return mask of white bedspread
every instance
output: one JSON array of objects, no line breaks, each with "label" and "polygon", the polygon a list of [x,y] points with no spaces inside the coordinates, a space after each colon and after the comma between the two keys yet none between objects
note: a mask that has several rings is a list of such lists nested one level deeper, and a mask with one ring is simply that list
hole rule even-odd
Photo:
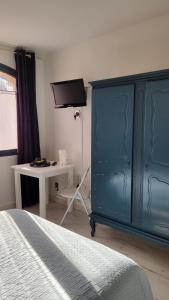
[{"label": "white bedspread", "polygon": [[131,260],[124,256],[104,246],[83,237],[39,217],[21,210],[8,210],[0,213],[0,299],[4,300],[19,299],[39,299],[52,300],[59,299],[63,300],[76,299],[85,300],[89,299],[120,300],[152,300],[152,294],[147,280],[143,270]]}]

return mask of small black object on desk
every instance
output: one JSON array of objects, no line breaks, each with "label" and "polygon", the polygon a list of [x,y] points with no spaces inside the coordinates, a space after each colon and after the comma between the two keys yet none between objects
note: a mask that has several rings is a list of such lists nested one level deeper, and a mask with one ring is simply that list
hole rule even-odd
[{"label": "small black object on desk", "polygon": [[41,167],[46,167],[50,166],[50,162],[47,161],[46,158],[41,158],[43,159],[39,158],[34,158],[36,159],[32,162],[30,164],[31,167],[36,167],[40,168]]},{"label": "small black object on desk", "polygon": [[56,161],[52,162],[53,163],[48,162],[46,158],[41,158],[43,159],[39,158],[34,158],[36,159],[32,162],[30,164],[31,167],[35,167],[39,168],[51,166],[55,166],[57,163]]}]

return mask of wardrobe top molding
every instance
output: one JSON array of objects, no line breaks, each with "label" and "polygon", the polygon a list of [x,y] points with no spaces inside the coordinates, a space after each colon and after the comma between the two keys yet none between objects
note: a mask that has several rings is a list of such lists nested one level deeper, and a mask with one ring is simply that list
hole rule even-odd
[{"label": "wardrobe top molding", "polygon": [[121,77],[117,77],[109,79],[106,79],[94,81],[89,82],[94,89],[96,88],[113,86],[114,85],[129,84],[133,84],[138,82],[142,82],[151,80],[165,79],[169,79],[169,69],[166,69],[162,70],[150,72],[131,75]]}]

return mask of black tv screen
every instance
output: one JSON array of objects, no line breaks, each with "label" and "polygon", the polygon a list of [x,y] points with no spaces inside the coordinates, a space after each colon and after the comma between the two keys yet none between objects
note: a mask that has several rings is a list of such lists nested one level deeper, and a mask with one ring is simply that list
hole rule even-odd
[{"label": "black tv screen", "polygon": [[86,104],[86,93],[85,91],[83,79],[76,79],[74,80],[73,80],[58,82],[51,83],[52,88],[54,96],[55,106],[57,108],[67,107],[71,106],[76,107],[81,106],[85,106]]}]

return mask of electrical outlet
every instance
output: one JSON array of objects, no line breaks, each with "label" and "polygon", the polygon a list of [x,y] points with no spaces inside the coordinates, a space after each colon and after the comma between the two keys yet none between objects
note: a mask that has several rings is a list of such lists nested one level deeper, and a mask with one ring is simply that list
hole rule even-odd
[{"label": "electrical outlet", "polygon": [[59,183],[57,182],[55,182],[55,190],[58,191],[59,191]]}]

